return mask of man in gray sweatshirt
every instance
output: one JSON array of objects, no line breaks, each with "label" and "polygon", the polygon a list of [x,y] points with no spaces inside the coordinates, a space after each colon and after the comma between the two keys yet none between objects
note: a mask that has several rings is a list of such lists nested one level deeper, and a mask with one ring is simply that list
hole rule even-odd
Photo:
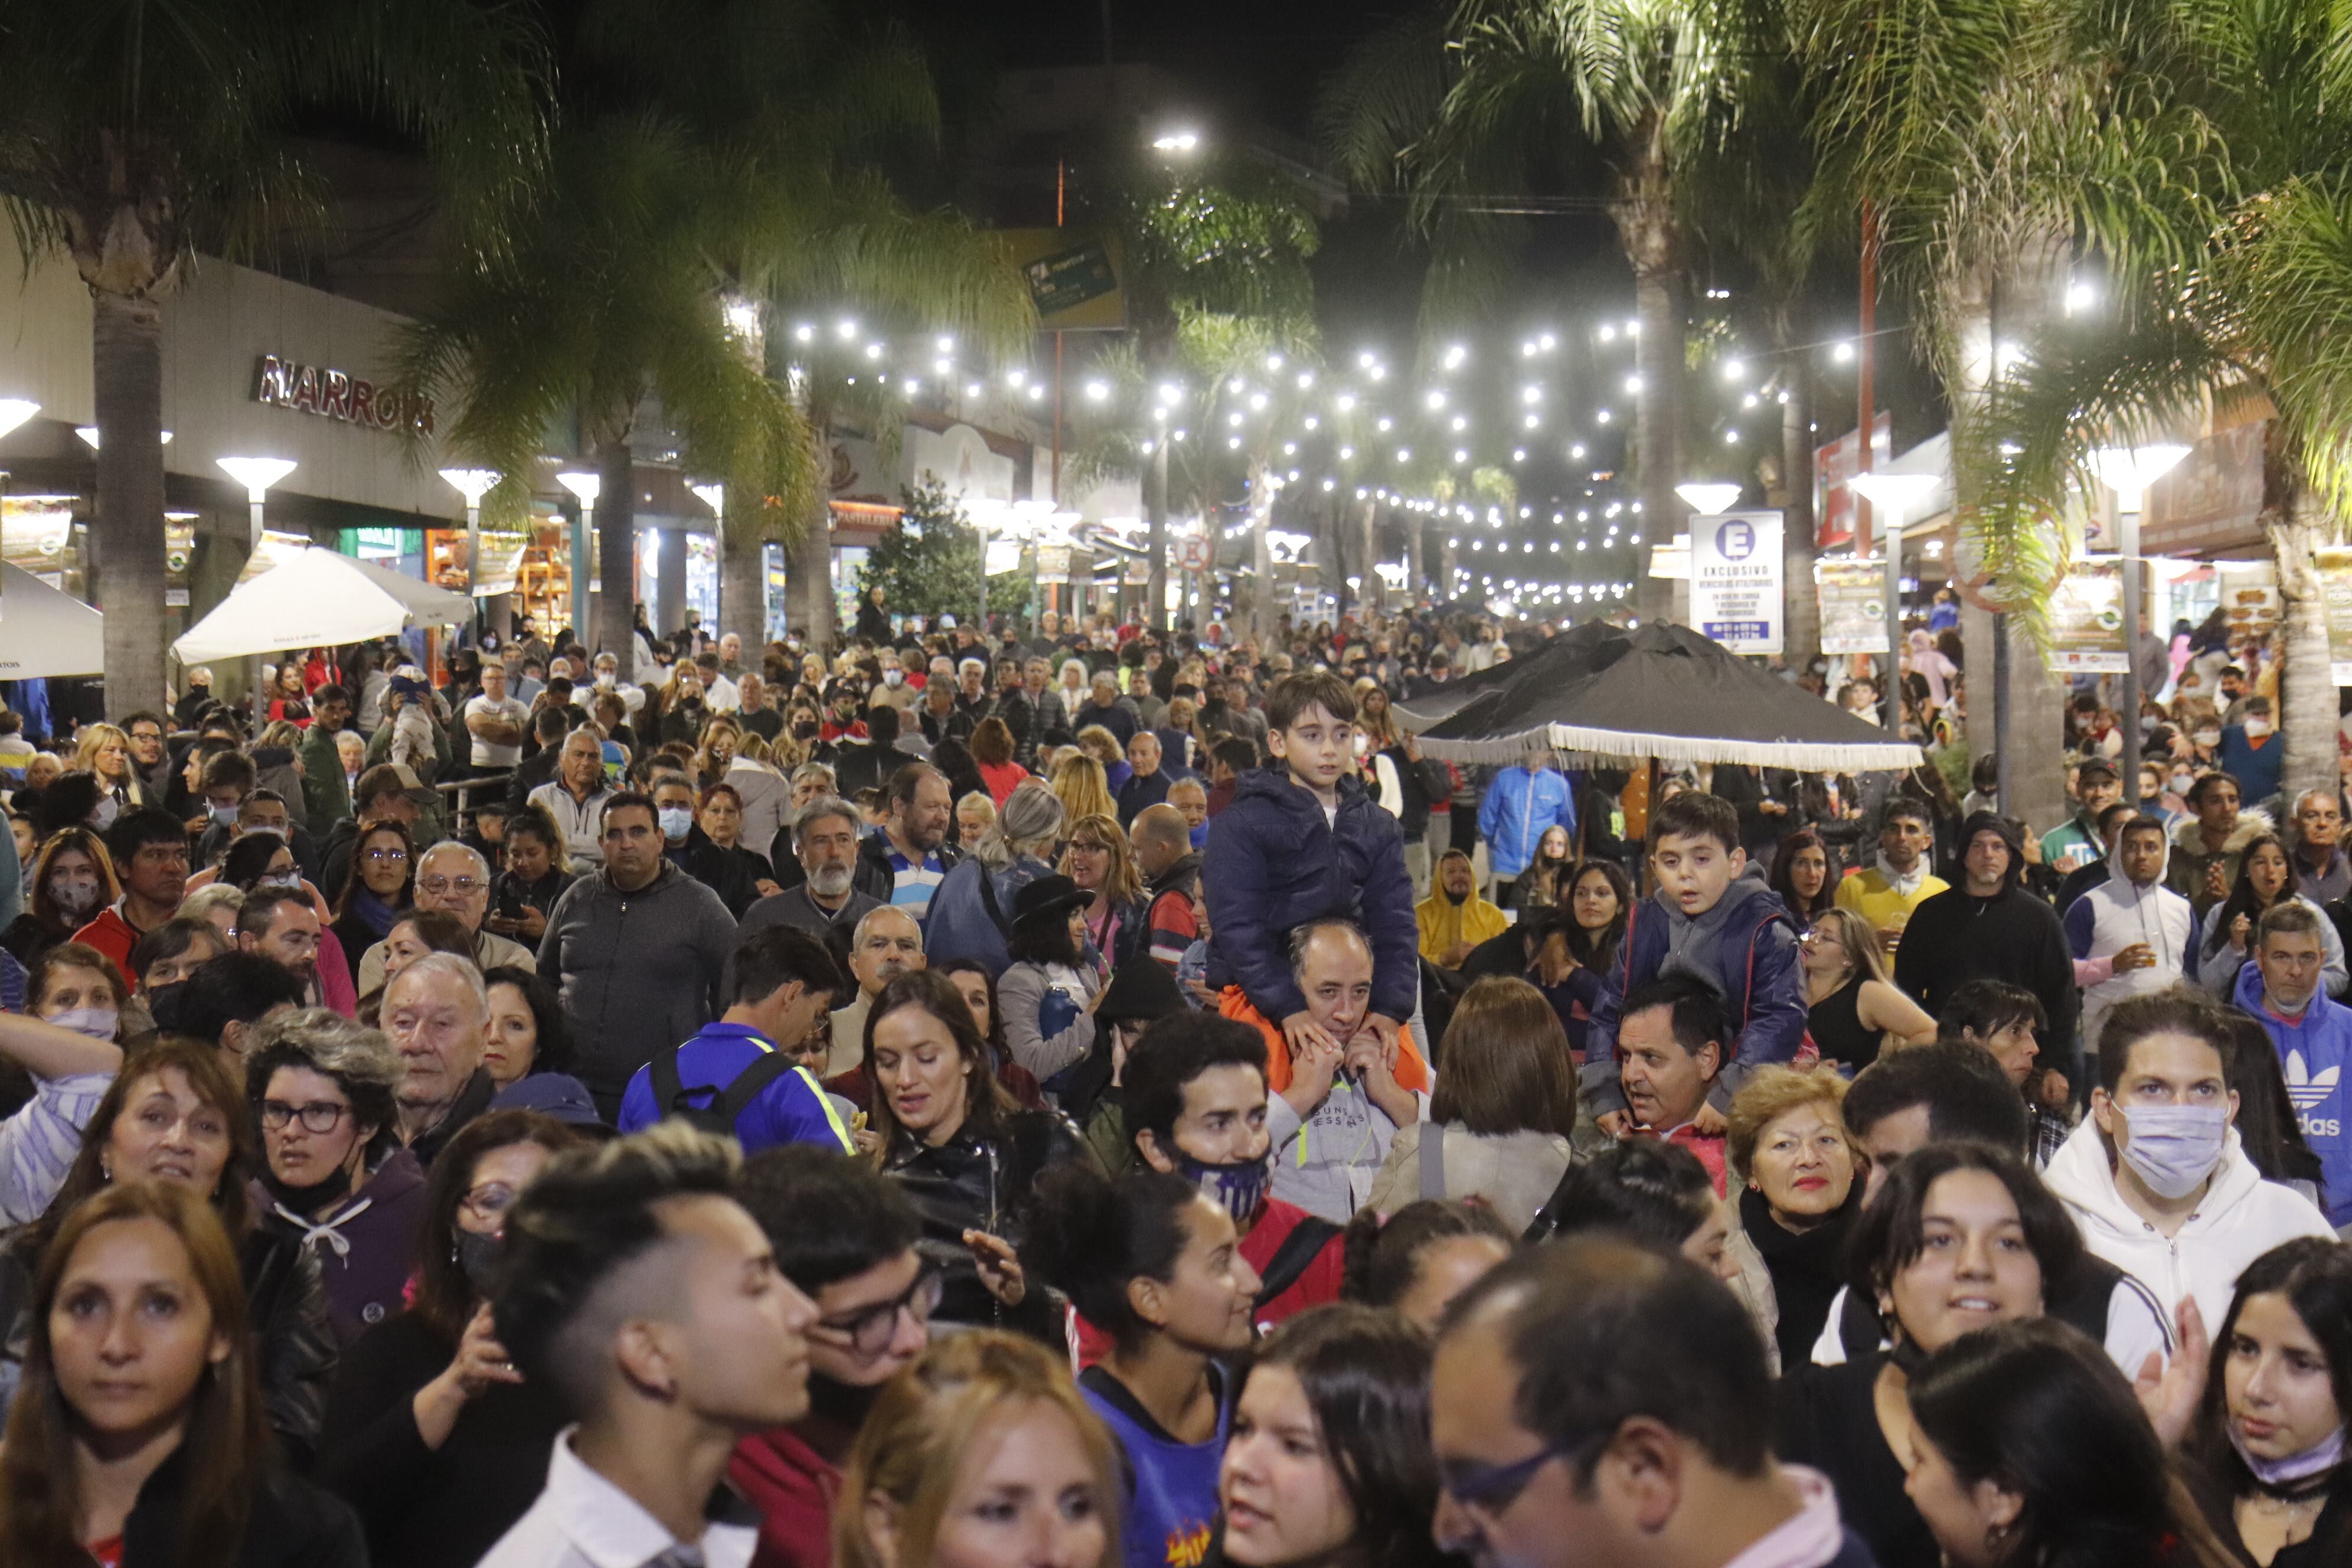
[{"label": "man in gray sweatshirt", "polygon": [[736,937],[736,923],[717,894],[663,858],[663,837],[651,798],[633,791],[610,795],[603,804],[601,845],[606,860],[603,871],[580,879],[562,895],[550,913],[538,956],[539,973],[558,986],[574,1040],[574,1071],[592,1091],[601,1114],[612,1121],[630,1077],[657,1052],[685,1042],[720,1013],[719,987]]}]

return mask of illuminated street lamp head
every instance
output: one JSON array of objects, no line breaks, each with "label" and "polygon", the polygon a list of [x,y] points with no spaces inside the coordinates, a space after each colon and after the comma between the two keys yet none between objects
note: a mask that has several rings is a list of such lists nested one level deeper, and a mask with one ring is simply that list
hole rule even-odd
[{"label": "illuminated street lamp head", "polygon": [[297,464],[293,460],[262,458],[228,457],[216,459],[217,466],[246,489],[250,501],[260,502],[268,489],[295,469]]},{"label": "illuminated street lamp head", "polygon": [[41,405],[37,402],[17,398],[0,398],[0,437],[4,437],[17,428],[39,412]]},{"label": "illuminated street lamp head", "polygon": [[[93,426],[77,426],[75,434],[87,446],[94,451],[99,449],[100,443],[100,433],[99,427]],[[167,429],[159,432],[160,444],[169,445],[173,437],[173,432]]]},{"label": "illuminated street lamp head", "polygon": [[1196,151],[1202,142],[1198,132],[1188,129],[1174,129],[1155,137],[1151,144],[1155,150],[1164,154],[1178,155],[1189,154]]},{"label": "illuminated street lamp head", "polygon": [[2188,447],[2170,443],[2137,447],[2115,447],[2094,449],[2089,456],[2091,466],[2102,482],[2116,491],[2118,510],[2134,513],[2143,510],[2146,490],[2189,454]]},{"label": "illuminated street lamp head", "polygon": [[494,469],[450,468],[439,470],[440,476],[463,495],[469,508],[478,508],[483,496],[497,484],[500,475]]},{"label": "illuminated street lamp head", "polygon": [[1711,516],[1722,514],[1738,500],[1742,489],[1740,484],[1727,482],[1688,482],[1675,486],[1675,492],[1701,516]]},{"label": "illuminated street lamp head", "polygon": [[1860,495],[1885,515],[1887,531],[1896,532],[1927,494],[1942,483],[1941,477],[1934,474],[1873,472],[1852,475],[1846,482]]},{"label": "illuminated street lamp head", "polygon": [[600,473],[590,471],[566,471],[556,474],[557,481],[584,505],[593,507],[601,494],[602,477]]}]

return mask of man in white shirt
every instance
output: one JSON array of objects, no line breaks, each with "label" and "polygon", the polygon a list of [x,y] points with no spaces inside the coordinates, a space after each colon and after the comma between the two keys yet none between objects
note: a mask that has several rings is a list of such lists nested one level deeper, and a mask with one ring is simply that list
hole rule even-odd
[{"label": "man in white shirt", "polygon": [[480,673],[482,690],[466,702],[462,710],[465,725],[471,736],[471,762],[477,769],[507,769],[519,763],[529,720],[528,705],[507,693],[507,670],[499,661],[485,661]]},{"label": "man in white shirt", "polygon": [[498,1342],[508,1351],[514,1378],[550,1389],[577,1419],[555,1442],[543,1493],[482,1561],[482,1568],[591,1568],[654,1563],[747,1568],[757,1543],[757,1513],[709,1507],[737,1442],[753,1432],[797,1421],[807,1413],[808,1331],[817,1320],[814,1303],[780,1274],[765,1234],[731,1195],[739,1155],[732,1145],[672,1121],[604,1146],[561,1155],[515,1200],[503,1230],[507,1258],[494,1310]]}]

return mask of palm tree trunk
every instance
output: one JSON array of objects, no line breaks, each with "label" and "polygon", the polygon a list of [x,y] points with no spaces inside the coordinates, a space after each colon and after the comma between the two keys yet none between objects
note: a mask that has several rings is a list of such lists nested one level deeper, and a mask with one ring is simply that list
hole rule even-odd
[{"label": "palm tree trunk", "polygon": [[2305,789],[2332,790],[2337,783],[2337,696],[2333,678],[2324,607],[2315,554],[2326,535],[2326,520],[2318,500],[2298,475],[2290,479],[2285,508],[2267,524],[2284,605],[2284,648],[2278,724],[2284,749],[2284,795],[2288,804]]},{"label": "palm tree trunk", "polygon": [[1680,474],[1685,351],[1685,321],[1679,297],[1681,256],[1678,226],[1674,216],[1664,118],[1654,114],[1639,134],[1636,161],[1627,174],[1617,216],[1621,243],[1634,270],[1640,331],[1636,359],[1639,378],[1633,446],[1637,468],[1641,532],[1644,537],[1634,598],[1644,619],[1663,618],[1670,613],[1674,595],[1669,582],[1648,575],[1647,563],[1657,549],[1671,543],[1689,510],[1675,491]]},{"label": "palm tree trunk", "polygon": [[599,650],[614,651],[626,669],[634,668],[633,620],[635,596],[635,561],[634,508],[636,500],[631,448],[625,434],[602,440],[594,449],[602,484],[594,515],[600,555],[598,582],[601,602],[597,614],[596,644]]},{"label": "palm tree trunk", "polygon": [[110,714],[155,706],[166,700],[165,646],[164,449],[161,443],[161,308],[153,300],[92,289],[94,411],[102,439],[96,455],[97,515],[93,533],[98,566],[93,595],[104,615],[104,655],[107,709]]},{"label": "palm tree trunk", "polygon": [[751,519],[733,515],[722,518],[719,530],[720,575],[719,628],[736,633],[744,639],[747,654],[768,642],[766,603],[765,540]]},{"label": "palm tree trunk", "polygon": [[835,603],[832,582],[831,512],[821,478],[830,470],[832,443],[829,421],[813,413],[809,422],[815,446],[814,474],[819,476],[819,492],[813,510],[787,547],[786,616],[788,626],[800,634],[806,647],[820,652],[828,650],[835,636]]},{"label": "palm tree trunk", "polygon": [[1820,654],[1819,601],[1813,576],[1816,545],[1813,492],[1814,437],[1811,428],[1811,376],[1801,352],[1791,360],[1793,369],[1788,382],[1782,427],[1784,598],[1784,662],[1801,671]]}]

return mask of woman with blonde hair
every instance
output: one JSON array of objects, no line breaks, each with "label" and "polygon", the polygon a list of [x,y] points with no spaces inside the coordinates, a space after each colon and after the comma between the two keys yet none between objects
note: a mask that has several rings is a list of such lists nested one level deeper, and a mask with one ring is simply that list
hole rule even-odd
[{"label": "woman with blonde hair", "polygon": [[1116,970],[1139,950],[1149,935],[1142,880],[1126,835],[1111,813],[1097,813],[1076,817],[1070,823],[1068,841],[1057,868],[1091,897],[1083,912],[1087,935],[1107,970]]},{"label": "woman with blonde hair", "polygon": [[1889,1036],[1896,1046],[1927,1044],[1936,1038],[1936,1020],[1894,984],[1882,945],[1868,921],[1853,910],[1833,906],[1820,912],[1800,941],[1806,981],[1810,1035],[1823,1059],[1849,1075],[1874,1062]]},{"label": "woman with blonde hair", "polygon": [[847,1458],[833,1517],[833,1557],[837,1568],[968,1568],[1011,1560],[1066,1564],[1070,1568],[1112,1568],[1118,1559],[1122,1456],[1112,1436],[1082,1398],[1064,1360],[1031,1340],[988,1330],[936,1338],[920,1358],[885,1386]]},{"label": "woman with blonde hair", "polygon": [[692,763],[698,790],[722,782],[735,758],[741,751],[742,731],[736,719],[729,714],[720,714],[709,720],[702,727]]},{"label": "woman with blonde hair", "polygon": [[96,778],[103,793],[114,799],[119,813],[154,804],[131,763],[126,733],[114,724],[100,722],[87,726],[80,731],[71,769],[90,772]]},{"label": "woman with blonde hair", "polygon": [[1103,767],[1107,792],[1115,798],[1132,776],[1132,768],[1127,759],[1123,743],[1108,727],[1099,724],[1088,724],[1077,730],[1075,740],[1080,752],[1097,761]]},{"label": "woman with blonde hair", "polygon": [[1116,818],[1116,803],[1108,789],[1102,763],[1080,749],[1066,752],[1053,767],[1051,788],[1063,804],[1067,818],[1073,822],[1091,815]]},{"label": "woman with blonde hair", "polygon": [[1862,1207],[1865,1184],[1841,1113],[1848,1082],[1836,1072],[1765,1066],[1741,1088],[1729,1109],[1727,1150],[1729,1165],[1745,1184],[1738,1202],[1738,1222],[1762,1258],[1771,1279],[1777,1309],[1775,1333],[1782,1367],[1807,1363],[1843,1279],[1841,1264],[1845,1238]]}]

